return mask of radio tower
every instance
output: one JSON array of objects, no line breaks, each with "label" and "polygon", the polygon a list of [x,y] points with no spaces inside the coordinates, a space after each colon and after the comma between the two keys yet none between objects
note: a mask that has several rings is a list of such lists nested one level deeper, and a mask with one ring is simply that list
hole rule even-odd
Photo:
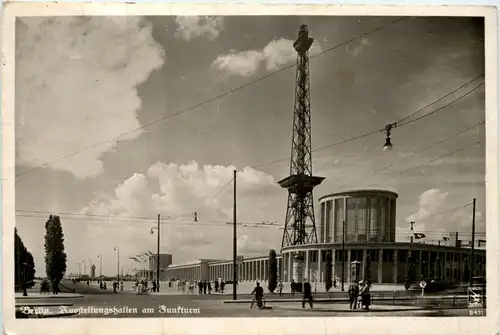
[{"label": "radio tower", "polygon": [[[313,188],[321,183],[325,178],[312,176],[310,94],[309,79],[309,50],[314,40],[308,36],[307,25],[300,25],[297,39],[293,45],[297,53],[297,62],[294,116],[292,146],[289,177],[278,182],[281,187],[288,189],[288,199],[284,230],[282,240],[282,247],[296,245],[317,243],[313,198]],[[294,266],[294,280],[302,281],[301,271]],[[296,254],[295,263],[301,263],[301,256]]]}]

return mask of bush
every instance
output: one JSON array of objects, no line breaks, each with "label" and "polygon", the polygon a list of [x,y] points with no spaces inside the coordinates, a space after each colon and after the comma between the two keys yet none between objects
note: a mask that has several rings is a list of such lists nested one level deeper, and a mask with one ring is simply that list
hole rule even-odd
[{"label": "bush", "polygon": [[269,274],[268,279],[269,277],[268,284],[268,288],[271,293],[273,293],[277,286],[277,275],[278,277],[276,251],[272,248],[269,253]]}]

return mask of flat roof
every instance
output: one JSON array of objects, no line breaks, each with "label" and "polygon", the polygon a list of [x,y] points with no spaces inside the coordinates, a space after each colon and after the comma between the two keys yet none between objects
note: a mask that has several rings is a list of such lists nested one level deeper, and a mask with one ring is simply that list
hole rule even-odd
[{"label": "flat roof", "polygon": [[320,201],[320,202],[324,199],[329,198],[347,196],[351,196],[372,194],[387,195],[396,198],[398,198],[398,194],[395,192],[387,190],[375,189],[360,189],[356,190],[350,190],[339,192],[328,194],[320,197],[318,201]]}]

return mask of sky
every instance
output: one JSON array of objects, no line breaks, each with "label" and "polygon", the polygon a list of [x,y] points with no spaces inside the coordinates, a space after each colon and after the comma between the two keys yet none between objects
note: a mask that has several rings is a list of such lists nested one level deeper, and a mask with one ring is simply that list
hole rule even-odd
[{"label": "sky", "polygon": [[[161,214],[161,253],[172,253],[174,264],[199,259],[228,259],[232,253],[232,221],[233,199],[233,170],[237,169],[237,220],[248,225],[238,227],[238,251],[247,257],[267,254],[270,248],[280,249],[288,193],[276,184],[289,173],[294,98],[295,68],[274,72],[295,63],[296,55],[292,46],[299,26],[306,23],[315,41],[310,51],[312,147],[313,151],[313,174],[327,178],[314,191],[316,213],[321,195],[358,188],[385,189],[397,192],[397,239],[405,242],[410,232],[408,222],[415,221],[415,231],[426,233],[428,241],[440,239],[447,232],[461,232],[461,239],[470,239],[473,198],[477,198],[476,218],[478,238],[484,238],[485,228],[485,96],[481,76],[484,72],[484,34],[481,20],[470,18],[408,18],[393,24],[395,17],[89,17],[19,18],[16,27],[16,226],[25,245],[34,255],[38,275],[44,275],[44,224],[50,214],[61,215],[69,273],[77,273],[79,261],[99,265],[97,254],[101,254],[103,274],[115,275],[117,256],[113,246],[120,247],[120,263],[125,272],[144,266],[128,258],[149,250],[156,253],[156,217]],[[381,128],[419,111],[391,131],[393,150],[384,151],[385,134],[381,132],[336,145],[332,145]],[[215,100],[215,97],[265,76],[269,76]],[[253,227],[253,222],[275,222],[273,226]],[[352,42],[329,51],[328,49],[355,38]],[[445,98],[425,109],[419,110],[444,96]],[[382,26],[376,33],[364,35]]]}]

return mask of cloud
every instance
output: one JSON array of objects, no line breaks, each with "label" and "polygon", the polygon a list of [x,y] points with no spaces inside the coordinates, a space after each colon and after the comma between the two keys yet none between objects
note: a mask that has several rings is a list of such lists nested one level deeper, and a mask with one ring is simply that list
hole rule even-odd
[{"label": "cloud", "polygon": [[177,28],[176,33],[176,37],[187,41],[203,36],[207,36],[208,40],[213,40],[217,38],[224,27],[224,22],[223,17],[217,16],[177,16],[176,18]]},{"label": "cloud", "polygon": [[[156,216],[159,212],[163,220],[161,238],[162,252],[172,252],[175,263],[193,260],[197,258],[223,259],[232,255],[232,226],[225,222],[232,222],[233,195],[232,188],[233,166],[207,165],[202,166],[194,161],[183,165],[159,163],[152,165],[145,174],[136,173],[118,185],[113,193],[96,196],[81,212],[87,216],[94,215],[110,216],[109,223],[104,218],[89,224],[85,232],[67,239],[72,249],[67,252],[72,255],[92,250],[108,255],[104,257],[113,260],[112,247],[102,250],[105,245],[120,245],[120,251],[124,259],[149,249],[156,250],[156,230],[152,236],[149,228],[156,226]],[[286,194],[276,183],[273,177],[263,172],[244,167],[237,175],[237,209],[238,221],[247,224],[238,226],[238,251],[246,256],[267,254],[270,248],[278,248],[282,232],[278,227],[255,228],[251,223],[267,221],[281,221],[281,217],[269,217],[269,213],[275,213],[277,208],[285,210],[283,204],[286,200]],[[124,266],[135,267],[133,261],[123,261]],[[194,221],[194,211],[197,211],[198,222]],[[138,219],[142,217],[150,217],[151,219]],[[107,266],[113,268],[111,261]]]},{"label": "cloud", "polygon": [[[270,41],[262,50],[250,50],[237,52],[232,49],[229,54],[220,55],[213,61],[212,66],[227,73],[242,76],[250,76],[256,73],[263,64],[268,71],[275,70],[283,66],[290,64],[295,61],[297,56],[296,52],[293,48],[293,41],[288,39],[280,38],[282,39]],[[322,51],[320,44],[315,41],[310,50],[310,54],[313,55]]]},{"label": "cloud", "polygon": [[[78,178],[92,177],[103,172],[103,165],[99,157],[116,145],[117,141],[111,141],[89,150],[84,150],[96,144],[127,132],[140,126],[136,113],[142,104],[135,87],[147,79],[152,72],[164,64],[164,50],[153,39],[151,25],[139,18],[129,17],[94,17],[69,17],[21,19],[17,26],[16,37],[16,139],[18,163],[31,168],[53,162],[50,166],[57,170],[68,171]],[[137,138],[142,132],[137,131],[119,140]],[[60,158],[81,150],[85,151],[64,160]]]},{"label": "cloud", "polygon": [[[430,189],[420,194],[418,205],[418,211],[410,215],[406,218],[407,222],[415,222],[414,228],[416,232],[422,232],[427,235],[427,239],[434,240],[438,240],[452,232],[459,232],[460,238],[465,240],[470,239],[470,234],[472,218],[472,205],[463,201],[461,205],[457,205],[458,201],[452,198],[450,193],[435,189]],[[482,212],[476,208],[476,215],[477,231],[484,231],[485,226]]]}]

